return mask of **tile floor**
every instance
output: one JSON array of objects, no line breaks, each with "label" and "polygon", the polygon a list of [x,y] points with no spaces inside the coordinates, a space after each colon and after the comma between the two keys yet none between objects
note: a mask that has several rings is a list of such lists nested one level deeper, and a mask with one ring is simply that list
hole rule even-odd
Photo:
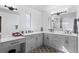
[{"label": "tile floor", "polygon": [[63,53],[53,48],[45,46],[42,46],[38,48],[32,50],[32,53]]}]

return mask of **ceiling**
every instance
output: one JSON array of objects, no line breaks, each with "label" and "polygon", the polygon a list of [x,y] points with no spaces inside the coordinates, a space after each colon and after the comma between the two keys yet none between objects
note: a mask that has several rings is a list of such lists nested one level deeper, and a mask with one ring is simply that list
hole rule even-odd
[{"label": "ceiling", "polygon": [[55,12],[63,10],[69,10],[70,12],[75,10],[74,6],[75,8],[75,5],[28,5],[29,7],[34,8],[40,11],[45,12],[53,12],[51,11]]},{"label": "ceiling", "polygon": [[58,6],[52,5],[28,5],[31,7],[37,9],[41,11],[46,11],[50,9],[51,7],[54,8]]},{"label": "ceiling", "polygon": [[[24,6],[24,8],[28,6],[28,7],[33,8],[42,12],[43,12],[52,13],[50,14],[56,13],[62,11],[67,11],[68,13],[76,11],[76,5],[26,5],[22,5],[22,8]],[[15,6],[13,7],[18,7],[16,6]],[[20,4],[20,6],[21,6],[21,5]]]}]

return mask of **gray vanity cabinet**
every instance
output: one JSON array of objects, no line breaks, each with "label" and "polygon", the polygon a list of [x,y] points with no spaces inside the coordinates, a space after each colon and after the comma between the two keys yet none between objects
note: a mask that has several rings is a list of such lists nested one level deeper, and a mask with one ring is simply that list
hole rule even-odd
[{"label": "gray vanity cabinet", "polygon": [[25,38],[20,38],[18,39],[17,39],[5,42],[0,43],[0,53],[9,53],[7,52],[11,49],[16,49],[16,52],[20,52],[20,47],[22,43],[25,43]]},{"label": "gray vanity cabinet", "polygon": [[0,42],[0,44],[0,52],[1,54],[1,49],[2,47]]},{"label": "gray vanity cabinet", "polygon": [[44,40],[43,44],[47,46],[49,46],[49,38],[50,40],[49,34],[45,33],[44,34],[43,42]]},{"label": "gray vanity cabinet", "polygon": [[31,52],[33,48],[34,49],[40,47],[42,44],[42,34],[32,34],[34,35],[30,35],[26,36],[26,52]]},{"label": "gray vanity cabinet", "polygon": [[55,48],[59,50],[62,50],[63,42],[63,36],[58,35],[54,34],[44,34],[44,44],[53,48]]},{"label": "gray vanity cabinet", "polygon": [[34,49],[35,48],[35,44],[36,38],[35,40],[35,35],[28,35],[30,36],[26,36],[26,52],[31,52],[33,48]]},{"label": "gray vanity cabinet", "polygon": [[45,33],[44,36],[44,44],[51,47],[59,50],[59,51],[66,52],[73,53],[77,52],[77,37],[75,36],[64,35],[54,34],[49,34]]},{"label": "gray vanity cabinet", "polygon": [[72,53],[76,53],[77,51],[77,37],[75,36],[65,36],[64,45],[64,46],[68,51],[68,52]]},{"label": "gray vanity cabinet", "polygon": [[35,41],[36,48],[42,46],[43,42],[43,34],[42,33],[40,34],[36,34],[36,43]]},{"label": "gray vanity cabinet", "polygon": [[63,41],[64,37],[62,35],[52,34],[51,36],[50,34],[49,45],[49,46],[59,50],[62,51],[64,42]]}]

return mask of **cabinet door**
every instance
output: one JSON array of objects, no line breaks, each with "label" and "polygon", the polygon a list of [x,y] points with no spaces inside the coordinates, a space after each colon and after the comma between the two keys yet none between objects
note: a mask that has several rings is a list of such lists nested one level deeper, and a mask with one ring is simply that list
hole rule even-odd
[{"label": "cabinet door", "polygon": [[35,46],[35,39],[34,35],[30,35],[30,37],[29,35],[27,39],[26,37],[26,52],[31,52],[33,48],[34,50]]},{"label": "cabinet door", "polygon": [[36,47],[38,47],[42,46],[43,40],[42,42],[43,38],[42,34],[36,34]]},{"label": "cabinet door", "polygon": [[44,37],[44,45],[49,46],[49,34],[46,34],[45,32]]},{"label": "cabinet door", "polygon": [[64,47],[69,51],[67,52],[74,53],[76,52],[76,42],[77,38],[75,37],[67,36],[66,38],[65,36]]},{"label": "cabinet door", "polygon": [[32,47],[30,48],[35,49],[36,47],[36,35],[32,35],[32,42],[31,40]]},{"label": "cabinet door", "polygon": [[62,51],[64,41],[63,43],[63,41],[64,37],[60,35],[55,35],[57,34],[53,35],[50,35],[49,44],[50,46],[57,49]]},{"label": "cabinet door", "polygon": [[49,35],[49,46],[55,48],[57,44],[56,45],[55,39],[56,39],[54,35]]},{"label": "cabinet door", "polygon": [[25,51],[26,53],[30,51],[31,49],[29,45],[30,45],[29,41],[31,40],[31,36],[29,35],[25,36],[26,38],[26,46]]},{"label": "cabinet door", "polygon": [[26,53],[31,51],[31,46],[32,46],[30,42],[26,42]]},{"label": "cabinet door", "polygon": [[2,53],[2,46],[0,42],[0,53]]}]

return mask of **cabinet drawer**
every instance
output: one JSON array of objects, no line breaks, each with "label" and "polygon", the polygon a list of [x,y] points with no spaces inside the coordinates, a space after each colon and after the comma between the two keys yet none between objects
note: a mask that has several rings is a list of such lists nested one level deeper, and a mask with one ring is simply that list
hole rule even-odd
[{"label": "cabinet drawer", "polygon": [[12,46],[18,44],[26,42],[25,41],[25,39],[17,39],[19,40],[15,40],[2,43],[1,47],[2,45],[2,48]]}]

